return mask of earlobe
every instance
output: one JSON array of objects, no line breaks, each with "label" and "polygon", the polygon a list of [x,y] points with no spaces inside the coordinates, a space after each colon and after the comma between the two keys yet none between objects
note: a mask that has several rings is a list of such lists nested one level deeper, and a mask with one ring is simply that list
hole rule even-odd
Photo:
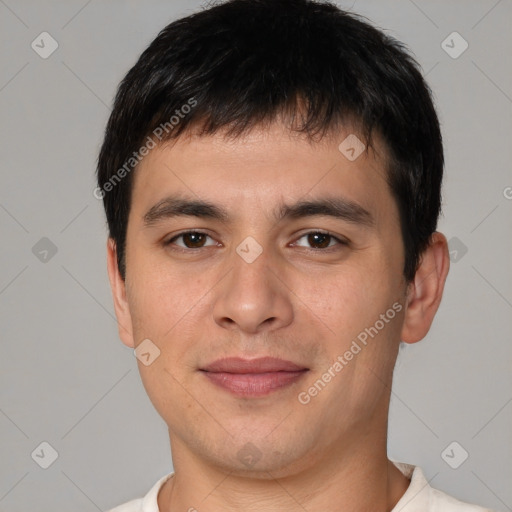
[{"label": "earlobe", "polygon": [[118,326],[119,336],[123,343],[129,347],[135,347],[133,335],[131,316],[126,294],[126,286],[120,274],[117,262],[117,251],[115,242],[112,238],[108,238],[107,243],[107,267],[114,305]]},{"label": "earlobe", "polygon": [[448,245],[446,238],[442,233],[436,232],[432,235],[429,245],[423,253],[413,281],[409,285],[407,297],[407,304],[401,338],[405,343],[414,343],[424,338],[428,332],[430,328],[441,301],[445,283],[450,264]]}]

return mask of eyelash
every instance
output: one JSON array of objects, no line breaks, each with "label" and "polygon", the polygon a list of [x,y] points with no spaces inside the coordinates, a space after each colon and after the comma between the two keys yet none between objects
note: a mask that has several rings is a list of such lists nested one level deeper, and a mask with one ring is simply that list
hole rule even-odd
[{"label": "eyelash", "polygon": [[[319,234],[331,237],[335,241],[337,242],[337,245],[327,247],[322,249],[316,248],[304,248],[307,250],[315,252],[331,252],[342,246],[349,246],[349,241],[335,235],[328,231],[320,230],[313,230],[302,234],[296,241],[313,234]],[[175,241],[181,237],[188,234],[193,234],[204,235],[212,239],[212,237],[206,233],[201,231],[189,230],[190,231],[185,231],[173,236],[172,238],[164,242],[164,246],[168,247],[172,246]],[[178,246],[174,246],[171,250],[182,252],[187,252],[194,251],[208,247],[214,247],[212,246],[206,246],[195,248],[187,248]]]}]

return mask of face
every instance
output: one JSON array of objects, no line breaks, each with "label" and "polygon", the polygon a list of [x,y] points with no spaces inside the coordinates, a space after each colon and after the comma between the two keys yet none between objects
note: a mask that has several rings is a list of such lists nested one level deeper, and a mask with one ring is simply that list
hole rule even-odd
[{"label": "face", "polygon": [[[196,456],[234,472],[268,470],[276,476],[357,447],[365,440],[385,437],[389,391],[405,310],[406,284],[403,277],[404,257],[398,210],[385,179],[384,150],[377,139],[377,154],[371,149],[352,161],[338,147],[351,131],[329,136],[314,144],[277,123],[268,128],[258,128],[233,141],[223,135],[183,137],[169,145],[153,149],[135,172],[127,234],[126,259],[126,311],[117,315],[126,328],[122,341],[136,347],[144,341],[147,365],[139,361],[139,369],[149,397],[169,428],[172,447],[184,447]],[[238,360],[211,365],[225,358],[242,358]],[[290,363],[257,360],[270,357]]]}]

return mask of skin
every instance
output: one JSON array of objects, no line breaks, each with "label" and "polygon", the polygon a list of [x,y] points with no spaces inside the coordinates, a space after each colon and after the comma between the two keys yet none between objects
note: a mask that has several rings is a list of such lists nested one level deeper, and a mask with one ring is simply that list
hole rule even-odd
[{"label": "skin", "polygon": [[[411,284],[403,280],[404,252],[397,207],[385,179],[385,149],[379,140],[354,161],[349,161],[337,148],[351,130],[328,135],[313,143],[277,122],[269,126],[256,128],[233,141],[221,133],[200,137],[192,133],[152,150],[136,170],[127,233],[125,282],[117,269],[115,242],[107,240],[108,268],[121,340],[131,348],[149,338],[161,353],[148,367],[138,361],[142,381],[154,406],[168,425],[175,476],[165,484],[158,497],[160,512],[173,510],[224,511],[391,511],[410,483],[387,458],[386,449],[387,422],[392,375],[400,340],[411,343],[421,340],[428,332],[440,302],[450,262],[445,236],[435,232]],[[310,369],[300,381],[265,397],[241,399],[212,384],[198,369],[224,356],[239,356],[251,359],[267,355],[287,359]],[[321,215],[277,221],[273,214],[276,208],[296,201],[341,196],[362,206],[371,214],[374,223],[369,226]],[[170,194],[193,200],[206,200],[225,209],[229,217],[223,220],[182,216],[164,219],[146,228],[143,215],[154,205]],[[298,401],[298,394],[309,389],[349,347],[358,334],[374,324],[396,302],[403,308],[306,406]],[[250,235],[263,248],[259,258],[248,264],[235,250]],[[237,454],[251,442],[261,459],[249,468]],[[171,246],[164,243],[188,229],[208,234],[194,247],[189,238],[177,238]],[[326,238],[318,245],[306,234],[326,230],[349,244]]]}]

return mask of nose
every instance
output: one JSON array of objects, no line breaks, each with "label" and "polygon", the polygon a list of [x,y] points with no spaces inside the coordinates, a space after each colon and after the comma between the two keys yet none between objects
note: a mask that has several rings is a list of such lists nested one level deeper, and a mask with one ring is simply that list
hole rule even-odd
[{"label": "nose", "polygon": [[231,270],[225,278],[219,284],[213,308],[214,319],[217,324],[226,329],[243,331],[248,334],[256,334],[265,331],[277,330],[290,324],[293,318],[293,309],[291,299],[292,293],[282,278],[282,274],[271,259],[270,251],[263,251],[256,260],[249,263],[236,253],[233,254],[233,265]]}]

